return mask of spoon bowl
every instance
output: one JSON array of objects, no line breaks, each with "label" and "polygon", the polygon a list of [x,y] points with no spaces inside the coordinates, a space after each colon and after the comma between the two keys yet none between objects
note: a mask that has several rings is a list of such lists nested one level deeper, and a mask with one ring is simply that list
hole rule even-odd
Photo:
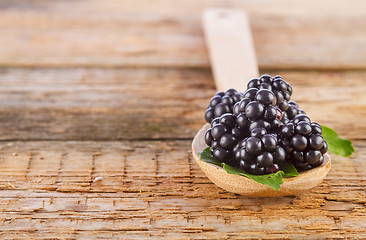
[{"label": "spoon bowl", "polygon": [[246,177],[234,174],[228,174],[222,167],[212,164],[200,160],[199,153],[207,147],[204,138],[205,132],[210,128],[210,124],[205,124],[199,131],[192,141],[192,148],[193,156],[200,167],[209,179],[218,186],[230,192],[243,195],[257,197],[271,197],[284,196],[297,195],[310,189],[321,183],[329,171],[331,164],[331,160],[328,154],[324,154],[324,161],[322,165],[312,169],[299,173],[299,176],[290,178],[284,178],[280,190],[275,190],[266,185],[260,184]]}]

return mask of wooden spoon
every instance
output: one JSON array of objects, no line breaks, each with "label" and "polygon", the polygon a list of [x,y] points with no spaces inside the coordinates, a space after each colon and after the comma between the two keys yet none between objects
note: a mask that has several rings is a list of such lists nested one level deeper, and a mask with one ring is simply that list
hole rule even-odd
[{"label": "wooden spoon", "polygon": [[[230,88],[234,88],[238,90],[245,89],[246,81],[259,75],[257,62],[249,24],[247,17],[243,11],[228,9],[209,9],[204,12],[203,19],[203,26],[213,71],[216,86],[218,91],[224,91]],[[322,165],[316,168],[300,173],[299,176],[291,178],[285,178],[280,190],[274,190],[270,187],[266,185],[260,184],[248,178],[233,174],[229,174],[221,167],[200,160],[199,156],[199,152],[205,149],[207,146],[204,140],[204,134],[211,125],[205,124],[193,139],[192,150],[194,158],[209,179],[218,186],[230,192],[249,196],[260,197],[269,197],[293,195],[299,194],[318,185],[330,170],[331,160],[328,154],[324,154],[324,161]]]}]

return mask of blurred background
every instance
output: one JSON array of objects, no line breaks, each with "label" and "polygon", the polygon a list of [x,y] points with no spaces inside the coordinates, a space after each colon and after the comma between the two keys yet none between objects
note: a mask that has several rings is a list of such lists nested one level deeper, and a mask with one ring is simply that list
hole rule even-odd
[{"label": "blurred background", "polygon": [[[145,138],[173,138],[178,135],[190,139],[204,122],[202,115],[208,100],[215,91],[201,25],[201,12],[207,7],[232,7],[246,10],[250,19],[259,66],[262,73],[280,74],[295,87],[293,98],[315,119],[334,127],[340,122],[332,117],[333,111],[339,111],[327,103],[338,100],[341,104],[350,99],[342,98],[342,89],[334,90],[316,100],[307,98],[308,86],[317,84],[332,75],[332,80],[314,91],[325,92],[340,81],[348,81],[347,86],[356,85],[365,80],[366,58],[366,3],[361,0],[341,1],[276,1],[192,0],[171,2],[166,0],[149,1],[139,0],[89,0],[58,1],[36,0],[1,0],[0,5],[0,83],[1,98],[0,105],[0,139],[122,139]],[[359,113],[361,117],[365,112],[364,108],[347,110]],[[350,134],[346,125],[339,129],[345,136]],[[365,126],[355,124],[364,132]],[[358,70],[344,74],[340,71]],[[358,104],[366,99],[357,99]],[[315,101],[320,104],[309,106]],[[298,71],[308,71],[304,75]],[[350,118],[345,114],[345,122]],[[298,91],[296,85],[302,86]]]},{"label": "blurred background", "polygon": [[201,28],[201,14],[203,9],[210,7],[232,7],[244,9],[249,14],[257,53],[261,69],[320,69],[361,68],[365,67],[365,27],[366,7],[364,1],[358,0],[319,1],[287,0],[280,1],[262,0],[258,1],[210,0],[190,0],[173,2],[166,0],[149,1],[139,0],[120,0],[92,1],[78,0],[74,1],[20,0],[2,0],[0,4],[1,12],[1,62],[3,66],[64,67],[70,66],[93,67],[133,67],[137,66],[154,67],[209,67],[207,55],[205,50]]}]

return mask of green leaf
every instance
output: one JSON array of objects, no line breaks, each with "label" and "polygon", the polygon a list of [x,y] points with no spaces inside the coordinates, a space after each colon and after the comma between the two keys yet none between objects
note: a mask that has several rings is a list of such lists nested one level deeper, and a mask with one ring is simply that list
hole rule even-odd
[{"label": "green leaf", "polygon": [[219,166],[221,166],[221,162],[217,161],[212,155],[210,151],[210,147],[208,147],[203,150],[204,151],[199,152],[200,159],[205,162],[206,162]]},{"label": "green leaf", "polygon": [[322,125],[323,135],[325,141],[327,142],[329,151],[337,155],[340,155],[346,157],[350,156],[354,152],[355,152],[354,146],[353,146],[351,141],[347,139],[340,138],[336,131],[328,127]]},{"label": "green leaf", "polygon": [[297,170],[294,165],[290,162],[286,162],[286,164],[282,166],[281,167],[282,171],[284,172],[284,176],[282,176],[288,178],[292,177],[295,177],[299,175],[298,171]]},{"label": "green leaf", "polygon": [[255,175],[249,174],[245,172],[242,170],[234,168],[224,163],[223,162],[223,167],[226,172],[230,174],[235,174],[247,177],[261,184],[267,185],[274,189],[274,190],[278,190],[280,189],[280,185],[283,184],[283,180],[282,176],[285,174],[281,171],[272,174],[262,175]]}]

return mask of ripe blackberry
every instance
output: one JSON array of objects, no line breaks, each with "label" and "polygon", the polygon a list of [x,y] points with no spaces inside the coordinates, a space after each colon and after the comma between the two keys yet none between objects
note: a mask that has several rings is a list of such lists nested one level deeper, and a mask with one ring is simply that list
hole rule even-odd
[{"label": "ripe blackberry", "polygon": [[244,137],[243,133],[238,129],[237,123],[237,118],[234,114],[230,113],[225,113],[220,117],[213,119],[211,123],[211,128],[206,131],[205,136],[205,141],[208,146],[210,146],[210,150],[215,159],[221,162],[224,162],[228,164],[233,166],[235,165],[234,161],[233,148],[237,145],[238,141]]},{"label": "ripe blackberry", "polygon": [[296,116],[300,114],[306,114],[301,108],[300,110],[298,104],[294,101],[290,101],[288,102],[289,106],[288,108],[284,113],[284,117],[289,119],[290,120],[291,120]]},{"label": "ripe blackberry", "polygon": [[244,134],[245,138],[237,144],[233,150],[235,161],[235,165],[240,168],[249,173],[257,175],[272,173],[278,171],[285,158],[285,150],[280,146],[278,144],[276,131],[278,130],[283,113],[276,105],[276,99],[275,95],[271,90],[271,77],[262,77],[263,82],[261,84],[260,88],[249,88],[244,93],[244,98],[239,102],[234,105],[234,113],[237,117],[237,125]]},{"label": "ripe blackberry", "polygon": [[280,143],[286,151],[286,155],[289,160],[291,160],[294,165],[298,171],[302,171],[310,169],[319,166],[323,163],[324,159],[324,155],[327,151],[328,147],[322,136],[322,130],[320,125],[315,122],[311,122],[310,118],[304,114],[297,114],[292,120],[285,124],[283,124],[279,130],[278,134],[280,138]]},{"label": "ripe blackberry", "polygon": [[206,122],[211,123],[211,121],[215,118],[219,117],[226,113],[233,113],[233,108],[234,104],[240,101],[243,97],[243,93],[239,92],[238,92],[234,89],[229,89],[225,92],[219,92],[211,99],[207,109],[205,113],[205,118]]},{"label": "ripe blackberry", "polygon": [[263,75],[258,79],[256,78],[249,81],[247,85],[248,89],[252,88],[261,89],[265,89],[269,90],[273,92],[275,97],[275,105],[279,107],[282,111],[286,111],[287,110],[289,106],[289,102],[292,94],[292,87],[280,76],[270,77],[272,76],[265,74],[267,75]]},{"label": "ripe blackberry", "polygon": [[251,136],[246,138],[237,144],[233,150],[235,159],[240,168],[245,171],[252,174],[256,175],[260,175],[272,173],[279,171],[280,167],[285,161],[285,150],[280,145],[279,147],[276,135],[272,134],[267,134],[265,128],[255,129],[251,130]]},{"label": "ripe blackberry", "polygon": [[272,133],[278,129],[280,125],[280,120],[282,116],[282,111],[277,107],[275,105],[276,100],[273,92],[267,89],[249,88],[244,93],[244,98],[239,102],[234,105],[233,113],[237,116],[237,125],[246,133],[247,137],[251,131],[256,128],[261,128],[265,129],[268,133]]}]

